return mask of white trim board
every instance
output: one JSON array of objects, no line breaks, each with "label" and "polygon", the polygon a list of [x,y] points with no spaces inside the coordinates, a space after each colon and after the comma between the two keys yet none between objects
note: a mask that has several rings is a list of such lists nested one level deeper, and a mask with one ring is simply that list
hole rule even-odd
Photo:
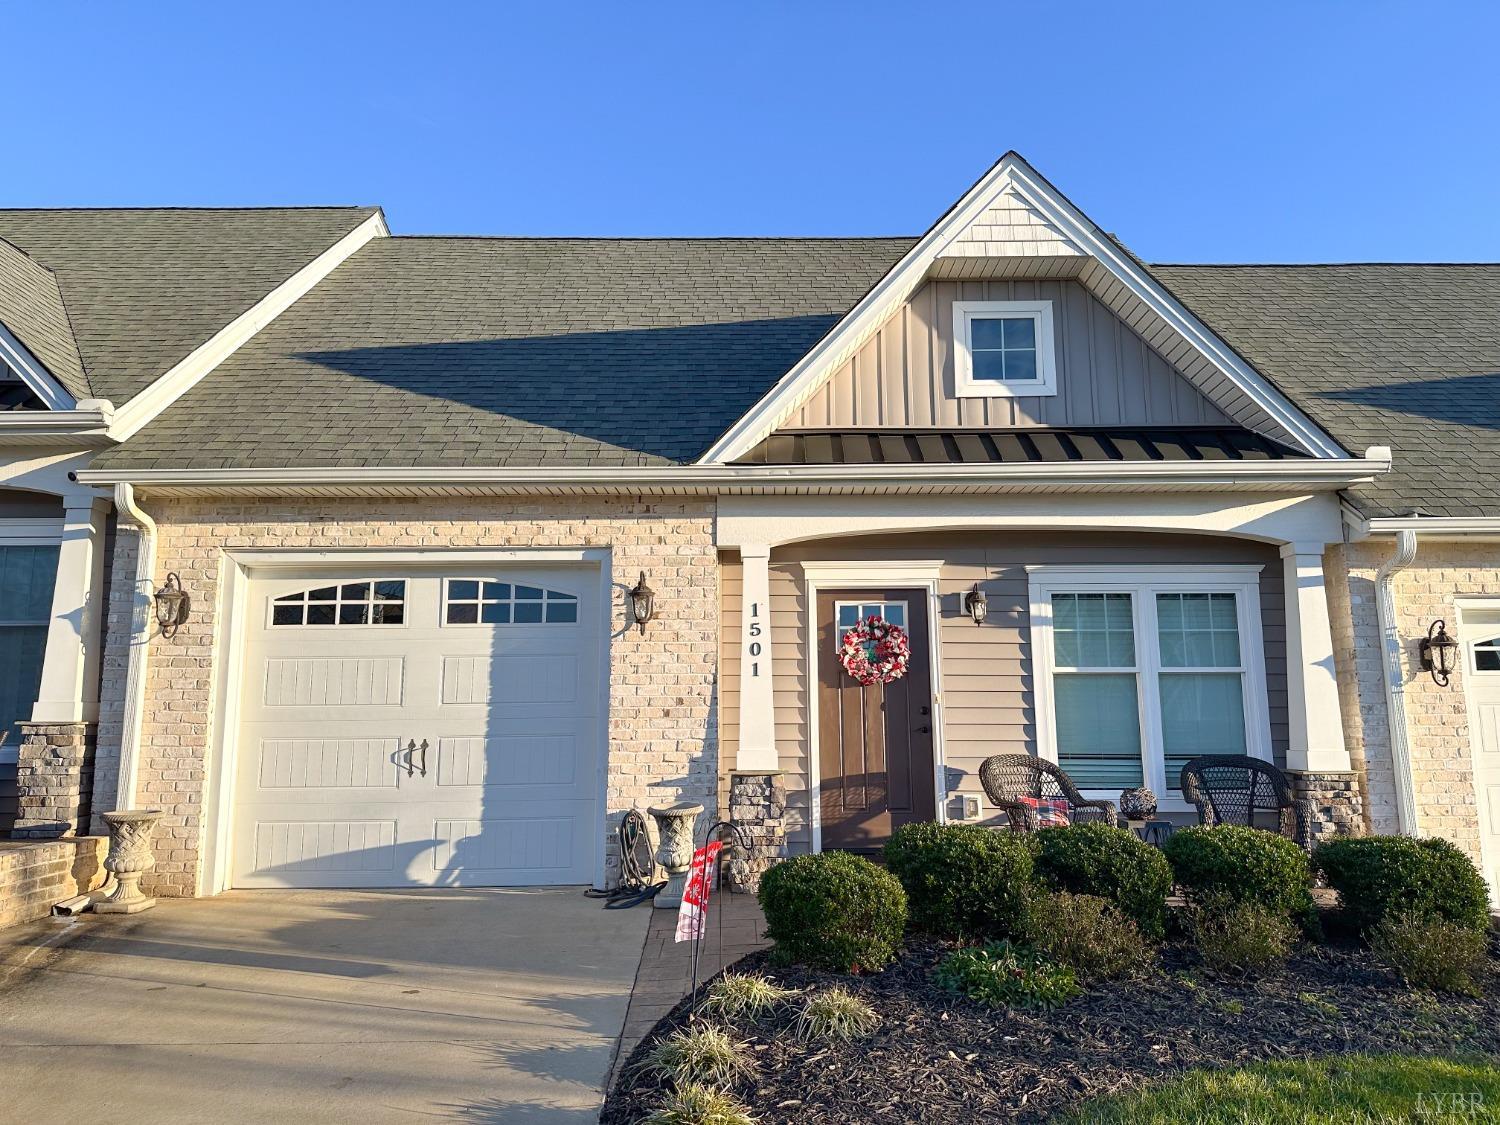
[{"label": "white trim board", "polygon": [[812,852],[822,852],[821,777],[818,736],[817,595],[820,589],[848,588],[852,589],[913,588],[928,591],[928,639],[931,683],[935,821],[946,824],[948,799],[943,738],[941,648],[939,633],[941,561],[872,560],[855,562],[810,561],[801,563],[806,611],[804,635],[806,671],[803,689],[808,713],[808,818]]},{"label": "white trim board", "polygon": [[1016,153],[1007,153],[908,251],[830,331],[701,457],[699,464],[733,461],[747,453],[817,389],[925,280],[934,263],[1007,190],[1015,194],[1102,268],[1125,295],[1141,304],[1178,336],[1241,398],[1259,410],[1291,442],[1318,458],[1341,459],[1348,456],[1337,443],[1216,335]]},{"label": "white trim board", "polygon": [[[1495,823],[1500,816],[1500,811],[1489,808],[1488,796],[1479,776],[1477,762],[1482,743],[1475,694],[1465,682],[1464,691],[1472,785],[1475,798],[1484,874],[1490,890],[1491,909],[1500,909],[1500,847],[1492,832],[1486,829],[1486,822]],[[1492,678],[1500,673],[1477,673],[1473,668],[1473,652],[1475,639],[1484,640],[1500,632],[1500,626],[1487,623],[1482,632],[1471,636],[1472,628],[1481,625],[1471,619],[1478,614],[1493,616],[1500,615],[1500,598],[1460,597],[1454,600],[1457,616],[1456,626],[1464,658],[1461,676]]]}]

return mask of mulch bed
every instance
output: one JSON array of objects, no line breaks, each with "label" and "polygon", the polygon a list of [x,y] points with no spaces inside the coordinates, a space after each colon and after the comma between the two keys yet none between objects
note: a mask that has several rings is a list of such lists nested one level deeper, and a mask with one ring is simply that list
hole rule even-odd
[{"label": "mulch bed", "polygon": [[[761,971],[786,986],[805,989],[841,983],[868,1001],[881,1016],[882,1026],[871,1038],[852,1044],[803,1044],[787,1032],[788,1014],[737,1027],[759,1061],[759,1079],[736,1086],[734,1093],[762,1123],[1041,1122],[1089,1098],[1125,1090],[1185,1069],[1354,1052],[1471,1053],[1500,1056],[1500,983],[1492,973],[1482,999],[1433,995],[1406,989],[1361,948],[1306,945],[1284,970],[1260,979],[1241,979],[1206,971],[1189,948],[1174,943],[1162,947],[1158,971],[1143,979],[1094,986],[1087,994],[1051,1012],[993,1011],[941,990],[931,981],[930,969],[950,946],[914,938],[899,961],[880,974],[859,978],[772,964],[767,953],[756,953],[736,965],[736,971]],[[689,1021],[692,1009],[685,1000],[646,1038],[623,1069],[600,1120],[607,1125],[635,1125],[653,1110],[665,1091],[653,1080],[637,1075],[635,1065],[654,1040]]]}]

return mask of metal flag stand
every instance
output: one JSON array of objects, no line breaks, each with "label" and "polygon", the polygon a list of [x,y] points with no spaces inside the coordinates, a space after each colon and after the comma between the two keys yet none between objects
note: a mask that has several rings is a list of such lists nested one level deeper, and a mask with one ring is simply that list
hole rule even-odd
[{"label": "metal flag stand", "polygon": [[[710,892],[703,917],[690,944],[691,972],[691,1008],[695,1010],[698,1003],[699,978],[702,956],[702,947],[707,935],[708,925],[707,910],[714,900]],[[730,821],[721,820],[711,825],[704,834],[703,845],[705,849],[716,838],[725,843],[725,833],[735,845],[749,852],[750,848],[749,838],[743,831],[742,827]],[[724,945],[723,938],[723,915],[721,906],[718,915],[717,937],[719,954],[722,961]],[[716,880],[723,861],[723,851],[711,872],[705,869],[705,879]]]}]

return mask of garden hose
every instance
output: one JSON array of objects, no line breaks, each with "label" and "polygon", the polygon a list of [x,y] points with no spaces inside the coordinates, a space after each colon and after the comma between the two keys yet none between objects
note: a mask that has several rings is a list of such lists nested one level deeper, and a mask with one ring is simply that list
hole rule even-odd
[{"label": "garden hose", "polygon": [[626,909],[654,898],[667,883],[651,881],[655,871],[655,863],[645,817],[637,810],[633,809],[626,812],[617,829],[621,871],[620,884],[614,888],[601,890],[589,887],[584,893],[588,897],[605,899],[605,909]]}]

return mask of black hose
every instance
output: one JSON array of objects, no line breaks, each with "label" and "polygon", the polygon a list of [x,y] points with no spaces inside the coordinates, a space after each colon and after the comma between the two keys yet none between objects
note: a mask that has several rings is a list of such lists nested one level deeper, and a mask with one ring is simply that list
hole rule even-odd
[{"label": "black hose", "polygon": [[619,885],[612,889],[587,888],[584,893],[588,897],[605,899],[605,909],[626,909],[654,898],[667,883],[663,881],[654,883],[650,881],[655,872],[655,863],[651,850],[647,824],[644,817],[638,810],[633,809],[626,812],[617,829],[621,868],[621,879]]}]

